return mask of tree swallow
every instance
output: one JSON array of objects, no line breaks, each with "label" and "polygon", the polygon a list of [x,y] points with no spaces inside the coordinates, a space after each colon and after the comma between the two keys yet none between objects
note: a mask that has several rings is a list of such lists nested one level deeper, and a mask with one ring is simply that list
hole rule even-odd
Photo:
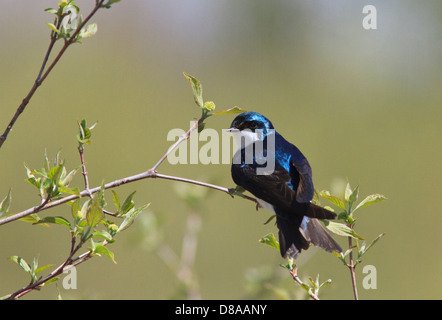
[{"label": "tree swallow", "polygon": [[297,147],[285,140],[274,128],[271,122],[261,114],[254,112],[247,112],[239,115],[234,119],[228,131],[232,132],[237,142],[238,149],[234,155],[232,161],[231,174],[234,182],[254,195],[261,206],[272,210],[276,215],[276,224],[279,230],[280,256],[296,258],[302,249],[307,250],[311,244],[320,247],[329,252],[342,252],[341,246],[326,232],[317,219],[334,219],[336,214],[312,203],[314,188],[312,180],[312,170],[306,158]]}]

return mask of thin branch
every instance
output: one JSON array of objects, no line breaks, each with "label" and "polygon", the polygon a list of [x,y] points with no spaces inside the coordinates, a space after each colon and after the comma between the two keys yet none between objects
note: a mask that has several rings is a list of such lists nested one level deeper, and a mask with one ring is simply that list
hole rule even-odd
[{"label": "thin branch", "polygon": [[[221,191],[230,195],[231,194],[228,188],[223,187],[211,184],[190,179],[160,174],[152,171],[153,170],[148,170],[148,171],[135,175],[113,181],[104,185],[104,189],[109,189],[117,187],[121,185],[134,182],[143,179],[154,178],[178,181],[201,186]],[[52,201],[42,206],[33,207],[0,220],[0,225],[1,225],[20,219],[32,214],[72,201],[81,197],[85,197],[100,191],[101,187],[96,187],[91,189],[81,191],[80,196],[76,195],[71,195],[58,200]],[[255,198],[247,197],[248,200],[256,202]]]},{"label": "thin branch", "polygon": [[115,213],[108,211],[104,209],[102,209],[103,213],[114,217],[117,217],[117,213]]},{"label": "thin branch", "polygon": [[[35,82],[38,85],[42,84],[41,83],[41,78],[46,66],[48,60],[56,41],[57,41],[57,33],[54,31],[52,31],[51,35],[51,39],[50,44],[46,53],[40,70]],[[58,19],[57,25],[56,26],[57,30],[60,29],[61,23],[62,23],[62,19]]]},{"label": "thin branch", "polygon": [[[48,275],[45,277],[22,288],[8,296],[5,300],[12,300],[17,299],[30,292],[34,290],[40,289],[47,281],[52,279],[75,266],[76,266],[88,260],[91,256],[91,251],[88,251],[82,254],[75,258],[73,258],[74,256],[84,244],[81,240],[76,247],[75,244],[76,244],[75,237],[72,237],[71,243],[71,247],[69,255],[64,262]],[[105,246],[109,243],[105,240],[101,245]]]},{"label": "thin branch", "polygon": [[48,195],[47,195],[46,199],[43,200],[41,204],[37,207],[36,208],[37,211],[41,210],[41,209],[49,203],[51,197]]},{"label": "thin branch", "polygon": [[[289,272],[293,279],[301,286],[305,285],[304,284],[302,280],[298,277],[297,273],[297,269],[296,267],[290,270],[289,271]],[[312,292],[310,291],[309,290],[309,294],[312,299],[316,300],[320,300],[318,296]]]},{"label": "thin branch", "polygon": [[[84,146],[81,144],[78,148],[81,163],[82,167],[82,174],[84,179],[85,189],[87,191],[89,191],[89,186],[88,173],[86,169],[86,166],[84,158]],[[91,195],[90,196],[91,198]]]},{"label": "thin branch", "polygon": [[[95,193],[99,191],[101,187],[96,187],[91,189],[80,192],[80,196],[76,195],[72,195],[65,197],[61,199],[50,202],[43,206],[34,207],[0,220],[0,225],[14,221],[32,214],[63,204],[81,197],[85,197]],[[136,181],[147,178],[151,178],[153,176],[147,171],[143,173],[114,181],[105,185],[104,188],[107,189],[113,188],[124,184]]]},{"label": "thin branch", "polygon": [[201,186],[220,191],[225,193],[230,194],[230,192],[228,188],[223,187],[216,185],[195,180],[180,177],[172,176],[158,173],[154,172],[156,173],[152,173],[152,178],[157,178],[161,179],[170,180],[188,183]]},{"label": "thin branch", "polygon": [[198,128],[198,127],[202,121],[202,118],[198,119],[200,120],[194,122],[193,126],[175,142],[161,158],[151,169],[152,171],[156,171],[157,169],[164,161],[172,151],[176,149],[179,144],[186,140],[190,137],[191,132]]},{"label": "thin branch", "polygon": [[[38,88],[43,82],[58,62],[68,47],[72,44],[79,33],[87,23],[103,4],[104,0],[99,0],[94,8],[69,39],[65,41],[64,45],[61,49],[58,54],[50,65],[44,73],[43,72],[45,68],[50,55],[57,39],[55,32],[52,32],[51,37],[51,41],[47,51],[46,52],[43,62],[37,77],[32,87],[29,92],[26,96],[22,101],[9,123],[4,132],[0,137],[0,148],[1,148],[11,130],[18,118],[25,109],[31,99]],[[60,18],[57,24],[57,29],[59,29],[61,24],[61,20]]]},{"label": "thin branch", "polygon": [[358,300],[358,294],[356,282],[355,272],[355,268],[356,266],[353,259],[353,254],[352,249],[353,251],[352,238],[350,237],[348,237],[348,242],[350,251],[349,256],[350,263],[348,264],[347,265],[350,271],[351,278],[353,290],[355,300]]}]

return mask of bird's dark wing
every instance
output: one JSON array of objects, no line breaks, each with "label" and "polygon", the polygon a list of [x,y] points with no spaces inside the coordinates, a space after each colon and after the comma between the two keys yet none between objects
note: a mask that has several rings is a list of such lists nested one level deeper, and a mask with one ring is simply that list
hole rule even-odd
[{"label": "bird's dark wing", "polygon": [[250,166],[236,165],[232,165],[231,171],[234,182],[243,187],[250,192],[256,197],[276,206],[286,209],[290,209],[293,202],[296,196],[296,192],[287,184],[291,179],[289,172],[279,165],[276,165],[273,173],[268,175],[256,175],[256,168]]},{"label": "bird's dark wing", "polygon": [[310,202],[313,198],[314,194],[314,188],[312,178],[312,171],[310,166],[306,158],[303,158],[297,161],[293,156],[290,161],[290,166],[291,174],[292,178],[296,178],[299,182],[296,188],[296,182],[292,184],[296,190],[296,200],[301,203],[306,203]]}]

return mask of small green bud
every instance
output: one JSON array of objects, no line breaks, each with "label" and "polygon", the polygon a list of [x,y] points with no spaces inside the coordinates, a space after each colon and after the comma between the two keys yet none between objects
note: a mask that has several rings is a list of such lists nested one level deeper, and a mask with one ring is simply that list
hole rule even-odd
[{"label": "small green bud", "polygon": [[117,231],[119,227],[115,224],[110,224],[108,227],[109,231],[115,232]]},{"label": "small green bud", "polygon": [[215,106],[216,107],[214,102],[212,101],[208,101],[204,103],[203,109],[204,109],[210,112],[215,110]]}]

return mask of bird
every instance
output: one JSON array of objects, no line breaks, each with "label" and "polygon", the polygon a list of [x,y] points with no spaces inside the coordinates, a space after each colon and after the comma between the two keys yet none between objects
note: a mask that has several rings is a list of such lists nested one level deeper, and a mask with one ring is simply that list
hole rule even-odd
[{"label": "bird", "polygon": [[[279,239],[280,253],[283,258],[291,257],[295,260],[302,250],[307,250],[311,244],[321,248],[328,252],[342,252],[342,248],[328,233],[317,219],[331,220],[337,218],[335,213],[312,203],[314,192],[314,187],[312,179],[312,170],[307,159],[298,148],[277,132],[269,119],[257,112],[245,112],[238,115],[232,122],[230,128],[226,130],[232,133],[238,148],[232,159],[231,174],[233,181],[239,186],[253,194],[261,207],[270,209],[275,213]],[[268,168],[270,163],[274,167]]]}]

